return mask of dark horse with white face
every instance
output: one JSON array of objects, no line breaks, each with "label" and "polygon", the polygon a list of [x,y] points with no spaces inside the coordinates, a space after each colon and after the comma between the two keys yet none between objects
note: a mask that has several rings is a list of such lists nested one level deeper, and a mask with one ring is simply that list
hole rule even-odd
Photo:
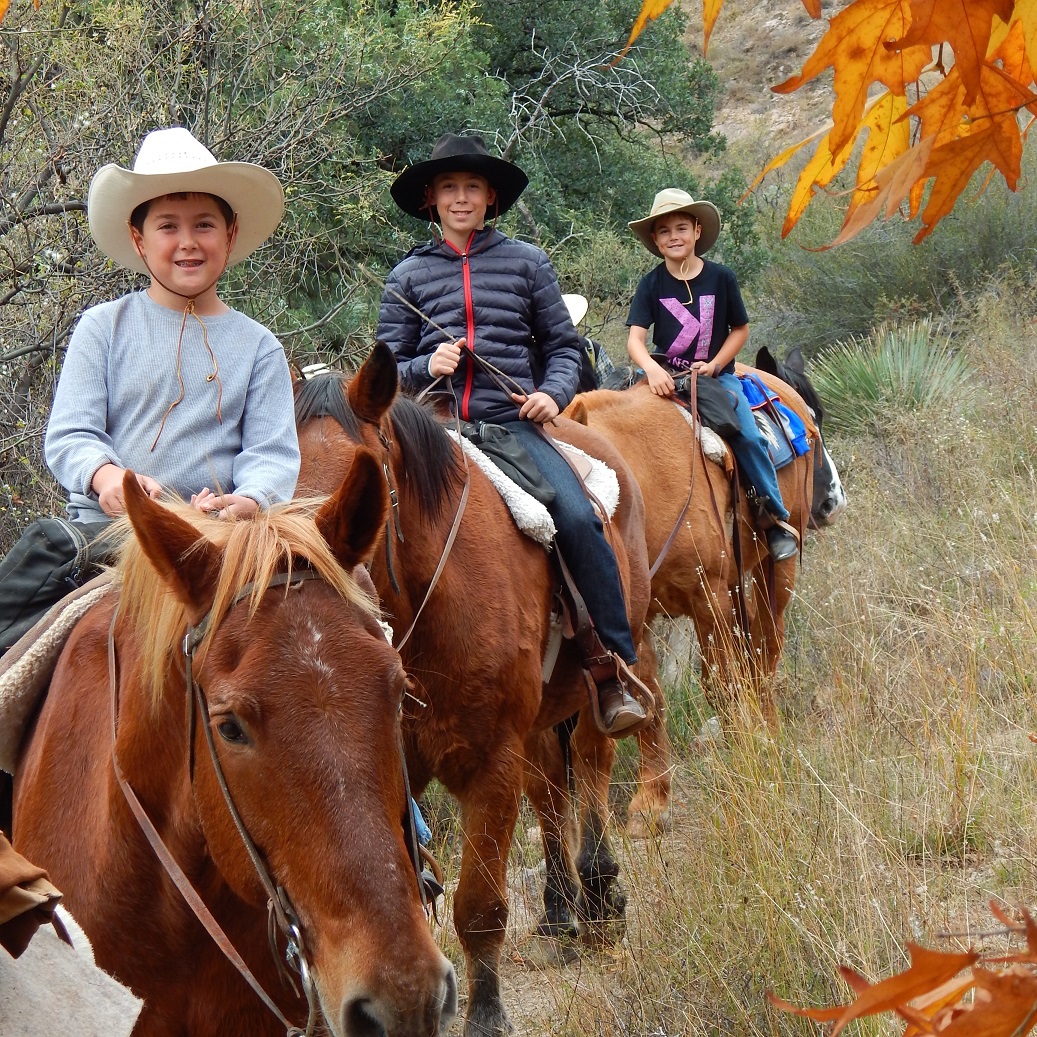
[{"label": "dark horse with white face", "polygon": [[[71,634],[17,768],[13,840],[21,852],[48,872],[93,944],[96,961],[145,1000],[135,1037],[284,1037],[287,1021],[301,1028],[321,1014],[334,1037],[431,1037],[443,1031],[457,1007],[454,971],[431,937],[402,825],[408,811],[400,748],[399,712],[406,678],[400,658],[387,641],[362,563],[386,519],[388,498],[379,464],[364,450],[335,494],[318,511],[313,501],[276,506],[247,520],[219,521],[183,504],[165,506],[149,499],[128,472],[123,487],[128,515],[115,589],[90,608]],[[313,980],[305,999],[284,984],[268,942],[268,899],[276,896]],[[271,1001],[265,1005],[200,923],[206,907]],[[195,914],[173,881],[177,865],[205,905]],[[161,838],[156,846],[130,808],[135,801]],[[172,860],[160,862],[161,843]]]}]

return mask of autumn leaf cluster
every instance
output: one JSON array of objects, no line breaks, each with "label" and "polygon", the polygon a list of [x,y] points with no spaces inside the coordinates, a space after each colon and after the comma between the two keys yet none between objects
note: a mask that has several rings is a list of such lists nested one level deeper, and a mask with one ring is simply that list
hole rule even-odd
[{"label": "autumn leaf cluster", "polygon": [[827,1008],[800,1008],[769,994],[771,1002],[779,1008],[824,1023],[833,1023],[829,1037],[837,1037],[851,1020],[893,1011],[906,1023],[904,1037],[939,1034],[943,1037],[1022,1037],[1033,1029],[1037,1016],[1037,925],[1025,910],[1021,926],[1012,922],[996,904],[990,905],[994,913],[1011,931],[1025,933],[1026,950],[1017,954],[984,958],[976,951],[940,952],[909,943],[910,968],[873,985],[849,967],[841,967],[840,973],[857,996],[849,1004]]},{"label": "autumn leaf cluster", "polygon": [[[826,190],[859,150],[854,188],[850,189],[844,223],[832,245],[847,241],[876,219],[901,213],[922,222],[914,241],[922,241],[951,209],[977,171],[1001,175],[1012,190],[1018,188],[1024,138],[1037,110],[1034,69],[1037,65],[1037,0],[854,0],[830,19],[829,28],[799,73],[772,89],[788,94],[832,68],[834,94],[831,123],[772,158],[753,185],[811,144],[815,147],[796,184],[781,234],[788,235],[819,191]],[[628,48],[650,19],[662,13],[673,0],[646,0],[628,41]],[[706,43],[722,5],[722,0],[702,0]],[[810,16],[820,18],[820,0],[802,0]]]}]

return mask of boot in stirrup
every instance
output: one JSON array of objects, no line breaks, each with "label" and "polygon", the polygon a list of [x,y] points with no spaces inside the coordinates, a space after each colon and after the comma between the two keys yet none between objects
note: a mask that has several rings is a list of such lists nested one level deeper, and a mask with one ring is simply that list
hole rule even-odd
[{"label": "boot in stirrup", "polygon": [[[597,697],[597,710],[592,710],[600,720],[601,731],[611,737],[618,737],[631,728],[644,722],[648,717],[644,707],[628,690],[627,679],[636,680],[625,665],[620,662],[611,652],[585,660],[584,666],[591,678]],[[645,692],[651,697],[646,687]]]}]

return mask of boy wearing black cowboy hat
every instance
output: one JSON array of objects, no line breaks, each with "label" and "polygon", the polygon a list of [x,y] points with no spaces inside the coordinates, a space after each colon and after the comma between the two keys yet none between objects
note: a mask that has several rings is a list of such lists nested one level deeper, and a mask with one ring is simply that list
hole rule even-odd
[{"label": "boy wearing black cowboy hat", "polygon": [[[617,735],[645,719],[644,709],[628,689],[629,665],[636,661],[616,560],[604,536],[602,523],[565,460],[536,428],[554,419],[575,395],[581,367],[580,344],[547,255],[535,246],[508,237],[495,228],[496,219],[515,204],[529,180],[516,165],[489,154],[481,137],[446,134],[438,141],[429,160],[410,166],[392,183],[391,196],[403,211],[432,225],[433,240],[412,250],[391,272],[382,300],[377,334],[395,353],[404,389],[417,393],[441,378],[449,381],[461,420],[500,423],[515,435],[555,491],[555,500],[548,507],[557,528],[556,544],[584,598],[603,651],[592,654],[610,658],[609,671],[595,670],[603,725],[609,734]],[[537,350],[543,374],[535,384],[530,353]],[[487,360],[499,374],[481,365]]]},{"label": "boy wearing black cowboy hat", "polygon": [[[721,227],[720,213],[712,202],[694,199],[684,190],[670,188],[657,192],[649,215],[628,225],[651,253],[664,260],[640,280],[626,321],[629,328],[627,348],[632,361],[643,369],[654,394],[669,397],[676,389],[670,370],[697,371],[700,377],[712,377],[732,393],[741,432],[727,439],[747,482],[754,490],[762,512],[767,512],[765,537],[771,557],[780,562],[798,553],[798,538],[787,522],[789,514],[782,501],[774,465],[734,369],[735,358],[748,339],[748,318],[735,274],[729,268],[702,258],[717,240]],[[648,328],[653,328],[654,355],[647,350]]]}]

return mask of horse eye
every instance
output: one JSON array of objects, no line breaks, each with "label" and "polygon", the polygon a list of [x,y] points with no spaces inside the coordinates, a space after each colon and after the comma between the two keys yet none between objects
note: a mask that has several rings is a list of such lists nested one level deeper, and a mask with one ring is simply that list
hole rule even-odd
[{"label": "horse eye", "polygon": [[247,744],[248,739],[244,731],[236,720],[232,718],[220,721],[217,726],[217,730],[222,739],[228,742],[238,744]]}]

